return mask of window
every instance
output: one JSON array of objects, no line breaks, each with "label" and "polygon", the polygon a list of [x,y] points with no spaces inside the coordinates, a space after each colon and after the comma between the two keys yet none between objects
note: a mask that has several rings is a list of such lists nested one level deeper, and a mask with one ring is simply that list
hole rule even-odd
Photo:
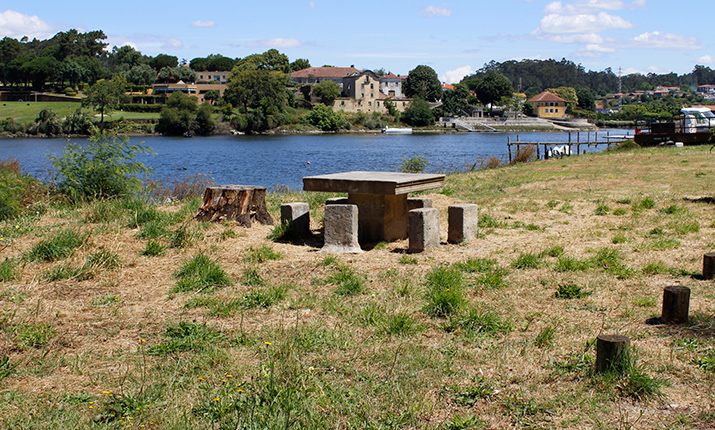
[{"label": "window", "polygon": [[374,84],[371,83],[370,85],[370,89],[374,89]]},{"label": "window", "polygon": [[559,110],[557,107],[555,110],[555,113],[558,113],[559,111]]},{"label": "window", "polygon": [[368,103],[368,106],[371,106],[372,104],[372,103],[370,100]]}]

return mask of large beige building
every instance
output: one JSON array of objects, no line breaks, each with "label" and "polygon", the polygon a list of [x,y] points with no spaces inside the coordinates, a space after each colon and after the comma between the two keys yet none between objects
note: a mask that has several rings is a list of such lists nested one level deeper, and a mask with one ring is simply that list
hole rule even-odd
[{"label": "large beige building", "polygon": [[337,83],[341,90],[341,97],[334,101],[333,110],[355,113],[362,112],[370,113],[375,112],[385,113],[389,111],[384,104],[389,100],[397,110],[402,111],[408,106],[411,99],[404,98],[402,91],[402,81],[407,78],[390,73],[380,76],[369,70],[360,71],[352,66],[347,68],[333,67],[314,67],[291,73],[291,79],[300,84],[311,86],[325,80],[331,80]]},{"label": "large beige building", "polygon": [[534,107],[535,112],[539,118],[564,118],[566,109],[567,101],[548,91],[544,91],[528,100]]}]

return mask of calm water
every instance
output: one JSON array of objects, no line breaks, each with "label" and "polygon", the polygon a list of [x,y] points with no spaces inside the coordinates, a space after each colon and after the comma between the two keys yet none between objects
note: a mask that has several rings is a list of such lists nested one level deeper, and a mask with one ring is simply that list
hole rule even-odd
[{"label": "calm water", "polygon": [[[271,188],[279,184],[301,189],[304,176],[355,170],[381,170],[396,171],[404,157],[420,155],[429,160],[427,172],[442,172],[463,169],[476,163],[482,158],[495,156],[507,160],[507,139],[516,140],[517,133],[474,133],[438,134],[387,135],[378,133],[373,134],[274,136],[226,136],[186,138],[180,137],[133,137],[132,142],[143,141],[155,152],[150,156],[141,155],[138,159],[152,168],[154,179],[164,179],[201,173],[208,175],[214,182],[221,184],[243,184],[260,185]],[[47,179],[50,166],[47,155],[59,156],[65,148],[65,139],[26,138],[0,140],[0,159],[14,158],[19,160],[24,171],[40,179]],[[518,133],[520,141],[557,142],[568,142],[568,133]],[[599,139],[604,138],[607,133],[599,131]],[[581,142],[586,140],[586,133],[581,133]],[[83,139],[73,139],[74,142],[83,143]],[[572,132],[572,141],[576,141],[576,134]],[[614,134],[624,134],[620,131],[610,131]]]}]

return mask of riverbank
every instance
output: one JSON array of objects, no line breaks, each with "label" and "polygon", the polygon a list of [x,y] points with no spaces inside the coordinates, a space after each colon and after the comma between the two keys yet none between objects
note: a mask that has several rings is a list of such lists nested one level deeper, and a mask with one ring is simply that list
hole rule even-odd
[{"label": "riverbank", "polygon": [[[606,428],[713,427],[712,378],[715,344],[715,282],[699,279],[703,254],[715,249],[715,217],[711,208],[713,157],[704,147],[647,149],[588,155],[450,175],[441,192],[428,194],[440,214],[441,246],[430,253],[406,254],[407,241],[376,244],[358,256],[319,253],[324,195],[319,193],[268,194],[269,211],[278,220],[280,203],[303,200],[310,204],[314,237],[300,244],[269,240],[273,227],[256,224],[249,230],[231,223],[209,224],[191,222],[197,200],[157,207],[111,202],[72,206],[44,203],[20,219],[0,223],[3,257],[0,285],[0,414],[1,427],[188,428],[234,427],[243,419],[258,427],[289,419],[294,428],[498,428],[519,427]],[[632,354],[623,377],[594,374],[595,338],[600,334],[621,334],[631,338]],[[467,244],[447,244],[447,206],[463,201],[480,205],[479,236]],[[690,322],[679,326],[648,325],[645,321],[659,315],[664,286],[681,285],[691,288]],[[66,255],[44,259],[40,246],[64,231],[75,232],[82,240]]]}]

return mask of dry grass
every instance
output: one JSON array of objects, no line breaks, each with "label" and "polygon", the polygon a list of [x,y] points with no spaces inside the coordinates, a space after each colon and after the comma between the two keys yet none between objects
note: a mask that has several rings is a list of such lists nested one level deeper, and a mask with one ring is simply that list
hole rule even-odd
[{"label": "dry grass", "polygon": [[[141,256],[147,245],[123,219],[101,223],[85,222],[87,209],[53,207],[44,215],[0,224],[4,257],[18,261],[16,277],[0,283],[0,397],[0,422],[5,427],[84,427],[213,428],[238,425],[247,409],[273,418],[267,429],[286,423],[286,409],[297,415],[290,428],[712,428],[715,424],[713,401],[715,282],[699,280],[703,254],[715,248],[715,217],[712,204],[715,157],[702,147],[579,156],[448,176],[453,195],[429,194],[440,213],[443,243],[437,251],[405,257],[406,241],[391,242],[360,255],[335,257],[318,252],[319,239],[304,246],[267,241],[272,227],[255,224],[250,230],[228,224],[212,224],[196,230],[200,238],[187,248],[167,248],[161,256]],[[662,395],[633,396],[627,380],[608,381],[590,374],[595,351],[586,347],[601,333],[625,334],[632,339],[638,363]],[[451,318],[430,317],[425,311],[425,281],[435,269],[476,259],[495,260],[495,265],[463,272],[465,311]],[[177,285],[176,270],[200,253],[209,256],[236,282],[208,293],[168,293]],[[57,262],[28,261],[22,257],[46,236],[69,227],[91,235],[68,260]],[[456,202],[478,202],[483,220],[479,238],[462,245],[446,245],[447,207]],[[663,286],[684,284],[692,289],[689,326],[648,326],[644,321],[658,315]],[[45,280],[47,271],[61,264],[81,266],[88,256],[106,248],[119,256],[120,266],[96,271],[92,279]],[[246,299],[276,286],[286,294],[273,305],[248,307]],[[364,281],[361,294],[339,295],[340,273],[351,273]],[[573,270],[556,270],[558,262],[567,258],[585,263]],[[277,410],[261,409],[253,395],[278,403]],[[277,253],[280,258],[255,259],[257,249]],[[533,266],[513,264],[526,254],[540,263]],[[589,292],[570,298],[559,297],[558,291]],[[276,380],[284,397],[268,396]],[[611,209],[603,215],[594,214],[601,204]],[[159,209],[168,213],[181,212],[175,205]],[[285,200],[322,197],[288,195]],[[260,277],[264,285],[249,281],[247,276]],[[177,330],[189,341],[178,343]],[[503,283],[490,281],[493,272]]]}]

